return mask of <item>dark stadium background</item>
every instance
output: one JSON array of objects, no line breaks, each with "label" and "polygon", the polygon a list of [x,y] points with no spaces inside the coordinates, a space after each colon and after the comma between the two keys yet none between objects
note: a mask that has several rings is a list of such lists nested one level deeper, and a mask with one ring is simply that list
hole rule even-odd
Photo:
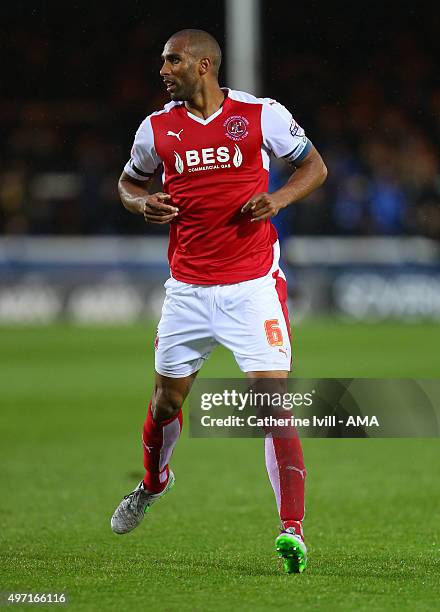
[{"label": "dark stadium background", "polygon": [[[73,2],[62,6],[56,2],[2,4],[1,12],[2,38],[2,101],[0,109],[1,155],[0,229],[6,234],[142,234],[167,230],[147,227],[122,210],[116,195],[116,180],[126,160],[135,129],[144,116],[168,100],[158,74],[162,44],[174,30],[191,25],[208,29],[225,45],[223,2],[183,2],[167,4],[128,1],[122,4]],[[329,179],[323,189],[287,214],[286,231],[307,234],[417,234],[440,238],[440,195],[438,157],[440,134],[440,89],[438,78],[440,12],[433,2],[373,2],[359,4],[347,2],[317,3],[263,2],[262,94],[279,100],[294,112],[324,156],[329,168]],[[72,182],[72,194],[65,193],[62,201],[47,196],[42,202],[30,187],[36,175],[49,170],[78,174],[78,183]]]},{"label": "dark stadium background", "polygon": [[[125,212],[117,198],[117,182],[140,120],[167,101],[158,73],[163,43],[176,29],[204,27],[218,38],[226,53],[221,82],[227,86],[228,39],[223,2],[16,2],[0,4],[1,93],[0,115],[0,605],[6,592],[66,592],[71,610],[357,610],[437,610],[439,598],[439,431],[432,431],[433,439],[304,439],[308,474],[305,531],[311,553],[309,570],[302,576],[284,576],[272,550],[277,518],[259,439],[196,439],[188,435],[188,422],[172,459],[177,482],[172,494],[153,508],[146,524],[124,539],[112,535],[108,522],[116,504],[142,477],[141,425],[153,385],[153,342],[167,275],[166,233]],[[330,171],[325,187],[275,218],[282,242],[283,266],[289,279],[295,377],[439,379],[440,313],[440,84],[438,79],[440,8],[429,2],[295,2],[262,0],[261,95],[276,98],[290,109],[323,155]],[[232,356],[220,347],[203,368],[204,378],[241,376]],[[271,189],[284,180],[286,168],[275,162],[271,171]]]}]

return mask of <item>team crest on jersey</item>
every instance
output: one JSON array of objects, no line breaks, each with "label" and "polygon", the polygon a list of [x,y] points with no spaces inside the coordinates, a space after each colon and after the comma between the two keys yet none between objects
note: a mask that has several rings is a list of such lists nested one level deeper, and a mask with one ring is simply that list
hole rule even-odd
[{"label": "team crest on jersey", "polygon": [[248,129],[249,121],[245,117],[241,116],[234,115],[229,117],[223,124],[226,129],[226,135],[231,139],[236,141],[241,140],[248,136]]}]

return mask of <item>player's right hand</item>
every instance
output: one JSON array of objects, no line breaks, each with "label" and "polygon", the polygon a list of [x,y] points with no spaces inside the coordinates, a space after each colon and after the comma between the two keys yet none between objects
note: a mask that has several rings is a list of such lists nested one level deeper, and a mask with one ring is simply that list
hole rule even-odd
[{"label": "player's right hand", "polygon": [[163,224],[168,223],[176,217],[179,209],[171,205],[171,196],[162,192],[157,192],[146,197],[143,212],[144,219],[148,223],[154,223]]}]

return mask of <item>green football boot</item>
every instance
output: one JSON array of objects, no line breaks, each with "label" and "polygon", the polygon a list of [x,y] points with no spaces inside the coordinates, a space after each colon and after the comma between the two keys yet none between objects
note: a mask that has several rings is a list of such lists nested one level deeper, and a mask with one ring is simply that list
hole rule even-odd
[{"label": "green football boot", "polygon": [[301,573],[307,568],[307,549],[305,544],[301,537],[297,535],[293,527],[290,527],[281,531],[280,535],[276,538],[275,545],[278,556],[283,559],[284,569],[286,573]]}]

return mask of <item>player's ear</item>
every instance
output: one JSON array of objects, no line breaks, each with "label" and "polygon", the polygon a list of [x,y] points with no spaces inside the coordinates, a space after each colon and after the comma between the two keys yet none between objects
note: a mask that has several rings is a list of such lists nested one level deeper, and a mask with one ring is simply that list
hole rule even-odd
[{"label": "player's ear", "polygon": [[199,63],[199,71],[200,75],[203,75],[207,73],[208,72],[211,65],[211,60],[208,58],[202,58]]}]

